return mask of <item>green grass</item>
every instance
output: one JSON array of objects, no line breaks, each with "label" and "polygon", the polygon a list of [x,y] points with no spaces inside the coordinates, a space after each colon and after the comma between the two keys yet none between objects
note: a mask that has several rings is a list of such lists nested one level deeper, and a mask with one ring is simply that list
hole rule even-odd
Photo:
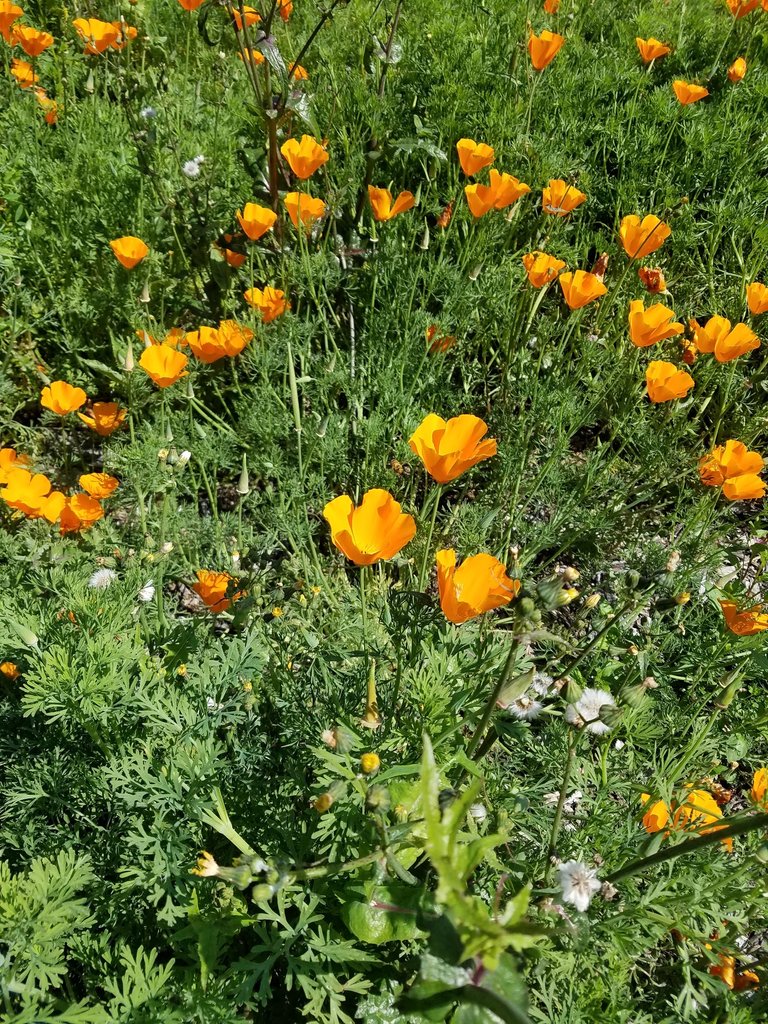
[{"label": "green grass", "polygon": [[[8,1022],[411,1021],[497,1022],[494,994],[534,1022],[758,1022],[767,1016],[764,992],[730,992],[707,968],[723,952],[766,979],[765,826],[736,838],[730,856],[715,842],[617,881],[615,898],[595,897],[587,915],[563,905],[548,853],[569,744],[579,736],[566,792],[583,794],[555,837],[556,856],[596,866],[601,881],[661,845],[641,827],[641,792],[669,800],[687,784],[731,789],[724,821],[748,817],[752,773],[768,758],[764,642],[727,632],[717,598],[757,603],[765,587],[766,533],[762,502],[730,502],[698,481],[697,460],[730,437],[765,451],[766,325],[746,311],[745,285],[766,278],[768,13],[735,20],[717,0],[563,2],[554,18],[532,3],[402,4],[387,71],[382,60],[397,6],[357,0],[338,6],[301,61],[310,73],[278,133],[328,138],[330,160],[306,185],[329,212],[306,245],[289,225],[254,244],[242,269],[231,270],[213,247],[248,200],[269,204],[265,121],[248,84],[225,9],[210,4],[189,15],[173,0],[144,0],[98,10],[29,2],[25,19],[56,37],[36,71],[61,110],[55,128],[7,72],[12,50],[2,44],[0,87],[0,437],[67,491],[81,473],[104,469],[122,481],[104,519],[79,536],[0,508],[0,660],[18,664],[19,680],[0,680],[0,1014]],[[646,264],[663,266],[676,318],[747,320],[764,347],[725,366],[700,355],[688,400],[651,406],[644,393],[649,359],[682,360],[677,339],[640,351],[628,341],[628,301],[646,296],[617,239],[619,221],[630,213],[660,215],[674,234]],[[512,646],[515,677],[533,670],[612,692],[623,712],[608,738],[586,737],[564,723],[566,689],[532,723],[494,712],[495,743],[467,751]],[[321,510],[332,497],[386,487],[420,526],[411,545],[370,573],[364,635],[357,570],[333,546]],[[513,606],[455,628],[441,615],[434,575],[419,593],[419,570],[438,547],[496,554],[536,604],[538,625]],[[444,489],[429,544],[431,485],[407,441],[426,414],[482,416],[499,453]],[[138,367],[140,329],[158,336],[231,317],[256,335],[242,355],[207,366],[190,357],[189,376],[161,393]],[[475,222],[467,208],[454,144],[465,135],[495,146],[497,167],[531,184],[531,195]],[[606,299],[571,314],[554,284],[543,296],[527,285],[520,256],[538,247],[585,271],[607,251]],[[127,424],[106,440],[40,409],[40,387],[60,378],[129,409]],[[83,56],[70,20],[124,15],[139,37],[119,54]],[[249,594],[223,616],[208,615],[190,589],[200,568],[231,572]],[[356,211],[368,169],[373,184],[416,193],[417,208],[383,225]],[[291,21],[273,29],[283,59],[293,61],[325,8],[298,0]],[[564,219],[541,215],[540,188],[559,176],[579,185],[589,199]],[[263,856],[247,886],[189,875],[201,848],[223,865]],[[284,289],[293,309],[265,326],[242,299],[245,288],[267,284]],[[539,76],[525,52],[529,24],[563,32],[567,44]],[[117,265],[107,243],[126,233],[144,238],[152,254],[130,274]],[[580,597],[563,607],[539,588],[567,565],[578,569]],[[671,91],[674,78],[708,83],[709,99],[683,109]],[[662,38],[674,52],[645,69],[634,36]],[[424,333],[433,322],[458,341],[446,354],[429,355]],[[383,725],[361,727],[372,670]],[[468,984],[428,1018],[418,998]],[[650,675],[659,684],[634,708],[625,690]],[[749,62],[745,81],[733,86],[725,72],[739,54]],[[98,567],[118,573],[107,591],[87,585]],[[460,795],[441,818],[432,799],[440,788]],[[717,708],[721,687],[735,677],[741,688],[727,708]],[[363,751],[380,755],[379,775],[359,775]],[[514,894],[520,901],[503,930],[493,920]],[[332,751],[321,736],[337,726],[350,736]],[[197,154],[206,158],[196,179],[181,170]],[[470,863],[466,846],[495,834]],[[325,814],[312,806],[327,791],[336,798]],[[455,204],[446,230],[436,223],[447,203]],[[372,899],[408,912],[370,910]],[[155,598],[136,600],[149,580]],[[429,734],[437,769],[423,751]]]}]

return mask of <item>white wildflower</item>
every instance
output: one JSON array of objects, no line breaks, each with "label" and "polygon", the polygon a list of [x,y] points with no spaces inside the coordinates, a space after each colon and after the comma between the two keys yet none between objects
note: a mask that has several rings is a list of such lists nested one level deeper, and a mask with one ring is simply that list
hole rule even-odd
[{"label": "white wildflower", "polygon": [[585,912],[589,907],[592,897],[602,886],[596,875],[596,871],[577,861],[571,860],[560,864],[558,869],[563,901],[574,905],[578,911]]},{"label": "white wildflower", "polygon": [[485,820],[487,816],[487,809],[484,804],[477,802],[479,803],[473,803],[469,808],[469,814],[475,821],[481,822]]},{"label": "white wildflower", "polygon": [[542,703],[525,694],[508,704],[506,710],[510,712],[513,716],[521,720],[533,720],[537,718],[543,709]]},{"label": "white wildflower", "polygon": [[154,584],[150,579],[142,588],[138,593],[137,598],[140,602],[147,603],[153,600],[155,596],[155,588]]},{"label": "white wildflower", "polygon": [[102,568],[95,571],[91,576],[88,582],[88,586],[93,589],[100,590],[106,590],[117,578],[117,574],[114,570],[107,568]]},{"label": "white wildflower", "polygon": [[177,465],[182,466],[187,464],[191,458],[192,453],[188,450],[183,450],[178,456]]},{"label": "white wildflower", "polygon": [[603,690],[588,688],[583,691],[581,698],[566,708],[565,718],[568,723],[574,725],[583,724],[588,732],[597,735],[602,735],[610,732],[610,726],[599,720],[600,709],[605,706],[615,706],[615,702],[611,694]]},{"label": "white wildflower", "polygon": [[189,160],[184,163],[182,167],[182,171],[188,178],[193,179],[199,177],[200,173],[200,166],[196,160]]},{"label": "white wildflower", "polygon": [[553,686],[554,681],[553,677],[545,673],[540,672],[536,672],[533,677],[530,689],[534,691],[539,697],[543,697],[547,695]]},{"label": "white wildflower", "polygon": [[146,106],[140,110],[140,116],[144,119],[154,119],[157,115],[156,109],[150,106]]}]

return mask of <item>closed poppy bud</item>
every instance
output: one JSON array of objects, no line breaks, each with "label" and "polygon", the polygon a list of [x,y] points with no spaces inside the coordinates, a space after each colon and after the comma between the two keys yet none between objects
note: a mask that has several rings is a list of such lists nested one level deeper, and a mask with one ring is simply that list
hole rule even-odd
[{"label": "closed poppy bud", "polygon": [[411,209],[415,203],[415,196],[409,191],[402,191],[393,203],[392,193],[388,190],[368,185],[368,191],[369,199],[374,216],[377,221],[387,221],[398,215]]},{"label": "closed poppy bud", "polygon": [[55,381],[41,390],[41,405],[45,408],[60,416],[66,415],[79,409],[86,401],[86,393],[81,387],[74,387],[63,381]]},{"label": "closed poppy bud", "polygon": [[762,611],[762,605],[758,604],[740,611],[736,602],[728,600],[719,600],[727,628],[736,635],[743,636],[750,636],[768,630],[768,614]]},{"label": "closed poppy bud", "polygon": [[529,283],[536,288],[541,288],[553,281],[561,270],[566,266],[565,262],[540,251],[534,251],[523,255],[522,261],[526,271]]},{"label": "closed poppy bud", "polygon": [[595,275],[581,270],[561,274],[558,279],[566,302],[570,309],[575,310],[583,307],[605,294],[607,289],[603,282]]},{"label": "closed poppy bud", "polygon": [[95,402],[88,413],[78,412],[78,417],[87,426],[101,436],[108,436],[121,426],[127,414],[126,409],[121,409],[117,403],[109,402]]},{"label": "closed poppy bud", "polygon": [[329,155],[324,147],[319,144],[312,136],[303,135],[300,142],[293,138],[286,141],[281,147],[281,152],[296,176],[303,180],[309,178],[317,169],[328,161]]},{"label": "closed poppy bud", "polygon": [[410,448],[422,461],[427,471],[437,483],[443,484],[452,481],[480,462],[494,456],[497,451],[496,439],[482,440],[488,429],[486,423],[481,419],[472,415],[461,415],[447,421],[435,414],[428,414],[408,441]]},{"label": "closed poppy bud", "polygon": [[558,216],[566,216],[585,201],[588,196],[562,179],[552,179],[542,191],[542,210],[546,213]]},{"label": "closed poppy bud", "polygon": [[528,49],[532,64],[535,70],[540,71],[546,68],[557,54],[565,42],[565,37],[544,29],[539,36],[531,34],[528,41]]},{"label": "closed poppy bud", "polygon": [[727,6],[735,18],[739,19],[747,15],[756,9],[760,3],[760,0],[726,0]]},{"label": "closed poppy bud", "polygon": [[650,62],[668,55],[671,51],[670,47],[656,39],[652,37],[647,40],[637,37],[635,41],[641,57],[644,63],[650,63]]},{"label": "closed poppy bud", "polygon": [[11,62],[11,74],[16,79],[19,86],[23,89],[31,88],[39,81],[39,77],[35,73],[33,67],[28,62],[14,58]]},{"label": "closed poppy bud", "polygon": [[287,193],[284,199],[284,204],[293,224],[297,229],[301,224],[308,232],[317,220],[323,217],[326,208],[324,201],[306,194],[297,192]]},{"label": "closed poppy bud", "polygon": [[149,247],[139,238],[132,236],[124,236],[109,242],[110,246],[115,256],[124,268],[129,270],[134,268],[149,254]]},{"label": "closed poppy bud", "polygon": [[670,227],[654,215],[647,215],[641,220],[637,215],[629,215],[622,219],[619,232],[621,242],[628,256],[632,259],[641,259],[656,251],[672,233]]},{"label": "closed poppy bud", "polygon": [[158,387],[164,388],[172,385],[182,377],[187,375],[186,367],[188,362],[188,357],[183,353],[164,344],[145,347],[138,363]]},{"label": "closed poppy bud", "polygon": [[111,23],[95,19],[78,18],[73,21],[73,25],[85,44],[85,54],[99,54],[110,48],[119,39],[120,30]]},{"label": "closed poppy bud", "polygon": [[646,347],[683,333],[684,325],[674,320],[674,312],[661,304],[654,304],[646,309],[642,300],[634,300],[630,302],[629,315],[629,332],[632,343],[638,347]]},{"label": "closed poppy bud", "polygon": [[728,362],[760,346],[759,338],[746,324],[740,323],[731,328],[731,321],[720,316],[713,316],[703,327],[695,320],[690,323],[694,333],[694,342],[698,350],[703,353],[713,353],[717,361],[721,363]]},{"label": "closed poppy bud", "polygon": [[255,203],[247,203],[242,211],[237,210],[236,217],[242,229],[250,240],[254,241],[259,239],[272,228],[277,218],[274,211]]},{"label": "closed poppy bud", "polygon": [[638,276],[642,283],[649,292],[653,294],[657,294],[666,292],[667,286],[664,274],[662,270],[658,268],[650,268],[640,267],[638,270]]},{"label": "closed poppy bud", "polygon": [[652,361],[648,366],[646,372],[647,395],[653,403],[660,403],[685,397],[690,389],[694,387],[694,381],[690,374],[683,370],[678,369],[673,363],[662,361]]},{"label": "closed poppy bud", "polygon": [[284,291],[268,286],[263,289],[253,288],[248,289],[244,294],[245,299],[251,306],[259,311],[263,322],[268,323],[283,315],[291,306],[287,300]]},{"label": "closed poppy bud", "polygon": [[[764,803],[768,789],[768,768],[763,767],[756,770],[753,776],[753,781],[750,796],[754,803],[759,804]],[[1,672],[3,667],[0,667]]]},{"label": "closed poppy bud", "polygon": [[115,478],[105,473],[91,473],[80,475],[79,480],[80,486],[91,496],[98,499],[104,499],[110,497],[119,485],[119,481]]},{"label": "closed poppy bud", "polygon": [[232,603],[245,596],[243,591],[232,593],[236,586],[235,581],[228,573],[205,570],[197,570],[197,582],[192,586],[192,590],[199,596],[209,610],[216,614],[226,611]]},{"label": "closed poppy bud", "polygon": [[391,559],[412,539],[416,532],[416,525],[413,517],[402,512],[400,504],[386,490],[372,489],[365,494],[360,505],[356,507],[347,495],[340,496],[327,503],[323,511],[324,517],[329,524],[333,543],[343,554],[357,565],[364,566]]},{"label": "closed poppy bud", "polygon": [[495,155],[492,147],[484,143],[476,143],[473,139],[463,138],[457,142],[456,147],[460,164],[465,175],[474,176],[480,170],[492,163]]},{"label": "closed poppy bud", "polygon": [[746,60],[742,57],[738,57],[728,69],[728,78],[733,83],[737,83],[742,81],[746,74],[747,68]]},{"label": "closed poppy bud", "polygon": [[14,22],[23,15],[24,11],[10,0],[0,0],[0,35],[9,43],[11,39],[11,29]]},{"label": "closed poppy bud", "polygon": [[281,19],[282,20],[287,23],[289,20],[293,10],[293,5],[292,0],[278,0],[278,12]]},{"label": "closed poppy bud", "polygon": [[759,315],[768,312],[768,286],[758,282],[753,282],[747,286],[747,301],[750,312],[754,315]]},{"label": "closed poppy bud", "polygon": [[52,45],[54,40],[52,35],[27,25],[17,25],[12,32],[12,42],[21,47],[28,56],[37,57]]},{"label": "closed poppy bud", "polygon": [[445,206],[440,214],[437,218],[436,224],[439,229],[446,229],[449,225],[451,221],[453,212],[453,202],[451,201]]},{"label": "closed poppy bud", "polygon": [[680,80],[673,81],[673,89],[676,96],[681,105],[690,105],[708,96],[710,92],[704,87],[700,86]]},{"label": "closed poppy bud", "polygon": [[456,552],[452,549],[437,551],[436,557],[441,608],[447,619],[454,624],[460,624],[493,609],[508,604],[520,590],[520,581],[510,579],[503,564],[493,556],[483,553],[469,557],[457,569],[456,564]]}]

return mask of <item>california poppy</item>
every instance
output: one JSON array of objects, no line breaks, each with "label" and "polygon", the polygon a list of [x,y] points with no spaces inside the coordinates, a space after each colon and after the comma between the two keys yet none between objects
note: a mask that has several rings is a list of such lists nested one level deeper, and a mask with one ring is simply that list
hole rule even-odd
[{"label": "california poppy", "polygon": [[297,192],[290,192],[284,198],[284,204],[294,226],[298,228],[300,224],[308,231],[317,220],[323,217],[326,207],[324,201],[306,194]]},{"label": "california poppy", "polygon": [[545,13],[553,15],[558,12],[560,6],[561,0],[544,0],[543,8]]},{"label": "california poppy", "polygon": [[292,0],[277,0],[278,6],[278,12],[281,19],[287,23],[293,11],[293,5]]},{"label": "california poppy", "polygon": [[29,466],[30,462],[29,458],[24,455],[19,455],[13,448],[4,448],[0,450],[0,485],[5,484],[7,481],[11,472],[16,469],[25,469]]},{"label": "california poppy", "polygon": [[756,9],[760,3],[760,0],[726,0],[727,5],[734,17],[738,19],[747,15]]},{"label": "california poppy", "polygon": [[461,415],[447,421],[435,414],[428,414],[409,440],[409,446],[422,461],[427,471],[435,481],[442,484],[452,481],[477,464],[495,455],[497,451],[496,439],[483,439],[488,429],[487,424],[481,419],[472,415]]},{"label": "california poppy", "polygon": [[430,354],[442,353],[446,352],[455,346],[457,340],[455,336],[451,335],[444,335],[437,324],[432,324],[426,330],[425,335],[429,348],[428,350]]},{"label": "california poppy", "polygon": [[245,596],[243,591],[233,593],[235,581],[227,572],[215,572],[207,570],[197,570],[197,581],[192,587],[208,608],[216,614],[226,611],[234,602]]},{"label": "california poppy", "polygon": [[765,491],[765,483],[759,476],[764,464],[762,456],[757,452],[748,450],[742,442],[729,439],[725,445],[717,447],[699,460],[699,474],[701,482],[706,486],[721,486],[725,497],[731,500],[748,500],[762,497]]},{"label": "california poppy", "polygon": [[79,477],[79,483],[83,490],[93,497],[99,499],[104,499],[110,497],[119,485],[119,481],[114,477],[108,474],[103,473],[94,473],[84,474]]},{"label": "california poppy", "polygon": [[726,954],[719,954],[718,963],[709,966],[709,974],[720,978],[732,991],[739,991],[758,986],[760,982],[759,974],[751,970],[736,971],[736,957]]},{"label": "california poppy", "polygon": [[747,64],[745,58],[739,56],[728,69],[728,78],[733,83],[738,83],[742,81],[746,74],[747,70]]},{"label": "california poppy", "polygon": [[31,64],[26,61],[15,58],[11,62],[11,75],[16,79],[19,86],[23,89],[30,88],[40,81]]},{"label": "california poppy", "polygon": [[309,75],[306,69],[301,65],[292,65],[290,72],[290,77],[295,81],[304,81],[309,80]]},{"label": "california poppy", "polygon": [[78,417],[91,429],[101,436],[109,436],[122,425],[127,414],[126,410],[119,407],[118,403],[110,402],[95,402],[87,413],[78,412]]},{"label": "california poppy", "polygon": [[536,288],[541,288],[553,281],[561,270],[566,266],[565,262],[540,251],[534,251],[523,255],[522,261],[526,271],[529,283]]},{"label": "california poppy", "polygon": [[607,288],[597,275],[581,270],[563,273],[558,279],[566,302],[571,310],[579,309],[606,294]]},{"label": "california poppy", "polygon": [[675,313],[662,304],[658,303],[650,306],[646,309],[642,300],[632,300],[629,306],[629,332],[632,343],[638,347],[647,347],[682,333],[684,329],[684,324],[674,321]]},{"label": "california poppy", "polygon": [[649,363],[646,372],[646,381],[648,397],[654,403],[660,403],[685,397],[695,383],[690,374],[669,362],[658,360]]},{"label": "california poppy", "polygon": [[92,18],[78,18],[73,21],[73,25],[85,44],[85,54],[99,54],[110,48],[118,39],[120,34],[118,29],[111,23]]},{"label": "california poppy", "polygon": [[303,135],[300,142],[293,138],[287,140],[281,147],[281,152],[296,176],[303,180],[309,178],[317,169],[328,161],[329,157],[328,151],[311,136]]},{"label": "california poppy", "polygon": [[564,216],[570,213],[586,200],[586,194],[561,179],[552,179],[542,191],[542,210],[546,213],[558,216]]},{"label": "california poppy", "polygon": [[244,294],[245,299],[251,306],[259,311],[263,322],[268,323],[283,315],[291,306],[283,291],[266,285],[264,289],[250,288]]},{"label": "california poppy", "polygon": [[240,268],[246,262],[247,258],[246,254],[221,245],[217,245],[218,250],[227,264],[235,269]]},{"label": "california poppy", "polygon": [[759,604],[740,610],[736,602],[720,599],[719,603],[728,629],[735,634],[741,636],[750,636],[768,630],[768,613],[762,612],[763,606]]},{"label": "california poppy", "polygon": [[277,216],[273,210],[255,203],[248,202],[242,211],[238,210],[235,216],[242,229],[250,240],[254,241],[259,239],[271,229],[276,221]]},{"label": "california poppy", "polygon": [[0,673],[7,679],[13,682],[19,678],[21,674],[15,662],[5,661],[0,664]]},{"label": "california poppy", "polygon": [[680,80],[673,81],[673,90],[679,102],[683,105],[690,105],[708,96],[710,92],[704,87],[700,86]]},{"label": "california poppy", "polygon": [[[722,820],[722,811],[710,793],[704,790],[686,786],[689,791],[682,802],[674,801],[668,806],[662,801],[656,801],[647,808],[642,820],[644,829],[651,834],[662,831],[670,824],[672,831],[692,831],[702,835],[715,832],[726,826],[712,824]],[[723,839],[723,844],[729,851],[732,847],[732,839]],[[651,799],[648,794],[642,794],[641,798],[646,805]]]},{"label": "california poppy", "polygon": [[253,332],[250,328],[242,326],[233,320],[225,320],[220,322],[218,329],[219,341],[227,356],[233,357],[241,353],[253,338]]},{"label": "california poppy", "polygon": [[483,553],[468,557],[457,569],[455,549],[444,549],[436,552],[438,587],[442,611],[448,620],[455,624],[461,624],[490,610],[507,604],[519,593],[520,583],[508,577],[504,565],[492,555]]},{"label": "california poppy", "polygon": [[326,504],[323,514],[330,527],[333,545],[358,566],[370,565],[382,560],[392,559],[416,534],[416,525],[412,516],[402,512],[400,504],[384,489],[371,489],[364,495],[360,506],[355,507],[350,497],[346,495],[339,496]]},{"label": "california poppy", "polygon": [[165,388],[175,383],[183,376],[187,375],[185,368],[188,362],[188,356],[165,344],[160,344],[145,348],[138,363],[158,387]]},{"label": "california poppy", "polygon": [[124,236],[109,242],[110,246],[115,256],[124,268],[129,270],[135,268],[149,253],[149,247],[140,239],[134,236]]},{"label": "california poppy", "polygon": [[489,176],[490,184],[493,194],[493,207],[498,210],[508,207],[524,195],[531,192],[530,185],[505,172],[499,172],[495,169],[491,169]]},{"label": "california poppy", "polygon": [[619,231],[620,239],[626,253],[632,259],[641,259],[656,251],[672,233],[670,227],[654,215],[647,215],[641,220],[639,216],[629,215],[622,219]]},{"label": "california poppy", "polygon": [[190,12],[195,10],[203,4],[204,0],[178,0],[181,7],[186,11]]},{"label": "california poppy", "polygon": [[659,268],[650,268],[640,267],[638,270],[638,276],[641,282],[650,293],[655,294],[666,292],[667,288],[666,280],[663,271]]},{"label": "california poppy", "polygon": [[[750,795],[751,799],[757,804],[764,803],[768,789],[768,768],[762,767],[754,771],[752,787]],[[768,617],[766,617],[766,626],[763,628],[768,628]]]},{"label": "california poppy", "polygon": [[243,5],[243,10],[244,18],[242,17],[237,5],[233,3],[232,12],[233,18],[237,31],[242,31],[243,23],[247,28],[261,21],[261,16],[257,10],[247,5]]},{"label": "california poppy", "polygon": [[747,286],[747,301],[750,312],[754,315],[759,315],[768,312],[768,286],[758,282],[753,282]]},{"label": "california poppy", "polygon": [[653,37],[646,39],[648,40],[637,37],[635,41],[641,57],[644,63],[649,63],[665,56],[671,52],[671,48]]},{"label": "california poppy", "polygon": [[535,70],[540,71],[546,68],[557,54],[565,42],[565,37],[544,29],[539,36],[531,34],[528,41],[528,49],[532,64]]},{"label": "california poppy", "polygon": [[59,522],[60,530],[62,534],[81,531],[89,528],[96,522],[103,518],[104,510],[98,499],[84,493],[77,493],[61,502],[62,496],[58,491],[54,497],[58,501],[53,511],[59,508],[58,515],[52,516],[50,505],[46,513],[46,518]]},{"label": "california poppy", "polygon": [[34,93],[35,97],[39,105],[45,113],[45,117],[46,123],[53,125],[57,123],[58,107],[56,101],[49,97],[43,88],[35,88]]},{"label": "california poppy", "polygon": [[28,25],[16,25],[13,29],[11,39],[12,43],[20,46],[28,56],[35,58],[39,56],[47,49],[53,45],[54,39],[51,34]]},{"label": "california poppy", "polygon": [[11,39],[11,29],[14,22],[23,15],[24,11],[10,0],[0,0],[0,34],[9,44]]},{"label": "california poppy", "polygon": [[41,390],[41,405],[45,408],[60,416],[64,416],[80,408],[86,401],[86,393],[82,388],[73,386],[63,381],[55,381]]},{"label": "california poppy", "polygon": [[263,64],[265,60],[264,54],[260,51],[252,48],[244,48],[243,52],[238,52],[237,56],[240,61],[244,63],[247,61],[251,64],[257,66]]},{"label": "california poppy", "polygon": [[9,472],[4,487],[0,491],[0,495],[9,507],[21,512],[30,517],[39,517],[51,488],[51,481],[44,474],[34,474],[24,468],[15,468]]},{"label": "california poppy", "polygon": [[711,317],[703,327],[695,320],[690,321],[694,332],[694,342],[700,353],[713,353],[718,362],[725,363],[759,347],[760,341],[756,334],[745,323],[737,323],[732,330],[730,320],[718,315]]},{"label": "california poppy", "polygon": [[112,49],[119,51],[125,48],[126,45],[137,37],[138,31],[136,27],[129,25],[123,19],[111,23],[118,30],[118,37],[115,42],[111,45]]},{"label": "california poppy", "polygon": [[415,196],[409,191],[402,191],[394,202],[392,194],[388,189],[379,188],[369,185],[368,190],[369,199],[374,216],[377,221],[387,221],[398,215],[411,209],[415,203]]},{"label": "california poppy", "polygon": [[210,364],[219,360],[227,355],[223,341],[220,336],[218,329],[207,325],[203,325],[195,331],[187,332],[185,339],[195,357],[206,364]]},{"label": "california poppy", "polygon": [[492,147],[484,143],[476,143],[473,139],[463,138],[457,142],[456,147],[460,164],[465,175],[474,176],[480,170],[492,163],[495,155]]}]

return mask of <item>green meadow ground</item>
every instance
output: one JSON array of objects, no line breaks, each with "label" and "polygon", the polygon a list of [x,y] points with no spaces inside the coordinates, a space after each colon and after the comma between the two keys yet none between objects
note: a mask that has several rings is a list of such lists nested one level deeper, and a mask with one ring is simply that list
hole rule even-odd
[{"label": "green meadow ground", "polygon": [[[732,437],[765,454],[768,325],[746,311],[745,285],[768,278],[768,12],[734,20],[720,0],[564,0],[556,17],[519,0],[466,5],[360,0],[337,6],[301,60],[309,73],[278,133],[327,139],[331,159],[307,184],[329,207],[321,229],[301,243],[291,225],[255,244],[241,269],[230,269],[213,247],[247,201],[268,202],[265,134],[224,7],[209,3],[189,15],[173,0],[84,8],[29,0],[25,19],[56,37],[36,69],[60,109],[55,127],[8,73],[11,49],[0,42],[0,437],[64,490],[82,473],[104,469],[121,481],[102,521],[78,535],[0,509],[0,659],[18,665],[19,679],[0,678],[0,1021],[24,1023],[288,1021],[623,1022],[758,1022],[768,1017],[764,826],[736,837],[730,855],[718,840],[623,874],[582,913],[563,902],[548,851],[596,869],[600,882],[691,837],[644,833],[641,792],[669,801],[687,785],[724,793],[723,819],[750,822],[752,773],[768,760],[767,659],[761,636],[738,637],[725,628],[717,598],[759,603],[768,553],[762,501],[730,502],[698,481],[698,458]],[[688,399],[652,406],[644,393],[649,359],[682,360],[679,340],[637,350],[627,338],[628,301],[647,296],[616,238],[626,214],[662,216],[673,235],[646,264],[663,267],[678,320],[722,315],[754,326],[763,347],[726,365],[700,355]],[[386,487],[419,522],[413,543],[370,574],[364,624],[357,570],[333,547],[321,510],[332,497]],[[418,573],[437,547],[496,554],[537,605],[534,627],[512,608],[454,627],[441,615],[433,573],[421,594]],[[564,722],[566,687],[533,722],[496,712],[485,744],[472,742],[514,637],[516,677],[533,671],[611,692],[623,711],[606,737],[579,734]],[[444,488],[430,541],[430,483],[407,440],[426,414],[482,416],[499,454]],[[140,331],[192,330],[232,317],[256,332],[242,355],[206,366],[190,357],[189,376],[161,393],[138,367]],[[492,144],[497,166],[531,185],[530,195],[475,222],[467,208],[454,144],[466,136]],[[555,284],[542,294],[528,286],[520,256],[540,248],[585,271],[607,251],[606,298],[572,314]],[[107,439],[40,409],[40,388],[61,379],[129,409],[127,424]],[[139,37],[120,53],[85,57],[70,20],[124,15]],[[199,568],[232,573],[248,596],[214,617],[190,589]],[[369,170],[373,184],[416,192],[417,208],[381,225],[358,200]],[[326,8],[298,0],[290,22],[275,21],[276,46],[290,64]],[[541,215],[540,190],[551,177],[574,182],[589,198],[566,219]],[[540,76],[530,70],[527,24],[563,32],[567,44]],[[293,308],[263,325],[241,297],[251,284],[283,288]],[[108,241],[124,234],[144,238],[152,254],[130,274],[114,260]],[[732,992],[710,970],[724,954],[759,976],[761,987]],[[241,872],[214,880],[189,874],[201,849]],[[633,42],[638,35],[667,41],[673,53],[646,69]],[[670,85],[677,78],[709,84],[706,101],[681,108]],[[432,323],[458,340],[447,353],[429,354],[424,333]],[[562,566],[580,572],[573,602],[556,608]],[[371,679],[376,683],[381,726],[361,726]],[[378,776],[363,777],[358,757],[369,750],[382,759]],[[749,66],[743,83],[731,85],[725,71],[742,54]],[[106,591],[88,585],[99,567],[117,573]],[[650,675],[658,685],[637,702],[630,690]],[[338,726],[347,738],[332,750],[321,736]],[[199,177],[185,176],[183,164],[201,154]],[[324,814],[313,803],[329,791],[335,800]],[[449,202],[454,215],[445,230],[436,221]]]}]

